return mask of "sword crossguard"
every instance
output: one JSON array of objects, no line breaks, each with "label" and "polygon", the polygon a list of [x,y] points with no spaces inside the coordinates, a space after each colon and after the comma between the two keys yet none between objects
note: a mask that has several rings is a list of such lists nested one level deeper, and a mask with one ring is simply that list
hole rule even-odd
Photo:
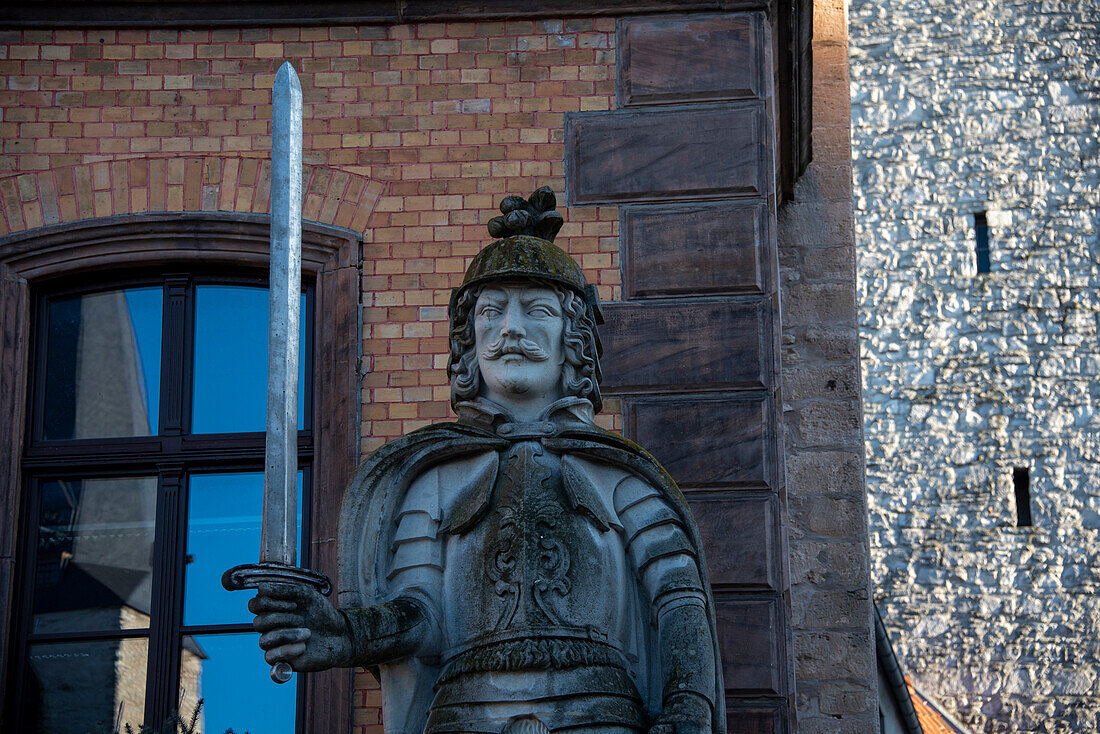
[{"label": "sword crossguard", "polygon": [[[235,591],[258,588],[261,583],[294,583],[312,586],[325,596],[330,596],[332,589],[331,581],[325,575],[308,569],[276,563],[261,562],[252,564],[244,564],[229,569],[223,573],[221,581],[223,588],[229,591]],[[286,661],[280,661],[271,667],[270,676],[275,683],[286,683],[292,678],[293,670]]]}]

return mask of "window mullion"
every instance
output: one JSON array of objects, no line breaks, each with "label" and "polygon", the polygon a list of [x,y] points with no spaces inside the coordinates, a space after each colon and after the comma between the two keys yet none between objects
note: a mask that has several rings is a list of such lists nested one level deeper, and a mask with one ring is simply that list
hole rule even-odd
[{"label": "window mullion", "polygon": [[164,292],[164,332],[162,340],[162,377],[160,435],[179,435],[183,433],[187,424],[188,408],[190,364],[193,304],[191,278],[187,275],[174,274],[166,276]]},{"label": "window mullion", "polygon": [[45,379],[47,347],[48,321],[48,300],[41,295],[36,299],[35,350],[33,364],[37,366],[36,372],[32,371],[29,381],[31,386],[30,400],[31,412],[27,445],[31,445],[36,440],[43,436],[43,425],[45,413]]},{"label": "window mullion", "polygon": [[158,485],[157,526],[159,530],[154,545],[155,562],[152,595],[152,617],[150,621],[150,652],[146,698],[146,723],[158,727],[175,711],[178,697],[179,647],[181,625],[187,506],[184,487],[185,478],[182,463],[161,464]]},{"label": "window mullion", "polygon": [[301,424],[305,430],[313,430],[314,385],[315,319],[314,315],[316,290],[314,286],[309,286],[304,289],[304,307],[301,315],[305,325],[302,349],[299,358],[304,361],[303,383],[299,386],[299,390],[304,392],[303,413]]},{"label": "window mullion", "polygon": [[303,459],[299,453],[299,469],[302,473],[303,492],[302,490],[301,527],[299,535],[299,564],[305,568],[310,568],[312,563],[312,520],[313,516],[312,509],[312,462]]}]

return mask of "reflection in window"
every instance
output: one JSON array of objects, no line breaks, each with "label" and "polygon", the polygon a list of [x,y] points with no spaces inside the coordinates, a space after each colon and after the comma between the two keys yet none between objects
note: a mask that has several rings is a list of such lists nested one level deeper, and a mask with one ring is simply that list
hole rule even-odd
[{"label": "reflection in window", "polygon": [[50,480],[39,483],[38,539],[34,583],[34,613],[32,629],[35,634],[148,628],[149,622],[157,481],[155,477]]},{"label": "reflection in window", "polygon": [[227,731],[272,734],[290,734],[295,731],[295,686],[274,684],[269,677],[269,667],[256,652],[256,633],[185,636],[180,667],[180,711],[186,714],[192,713],[200,697],[204,702],[196,732],[222,733]]},{"label": "reflection in window", "polygon": [[45,398],[41,432],[44,439],[59,439],[146,436],[157,433],[159,409],[161,337],[162,288],[157,287],[119,290],[49,301],[46,328]]},{"label": "reflection in window", "polygon": [[29,646],[27,671],[22,704],[25,730],[43,734],[77,734],[124,731],[127,723],[136,731],[144,721],[148,641],[144,638],[123,638],[119,639],[36,643]]},{"label": "reflection in window", "polygon": [[[187,562],[184,604],[184,625],[230,624],[251,621],[246,606],[249,594],[225,591],[220,582],[222,573],[233,566],[256,561],[261,543],[261,517],[264,477],[261,473],[195,474],[190,476],[187,543]],[[301,538],[303,473],[298,472],[298,537]]]},{"label": "reflection in window", "polygon": [[[12,731],[54,734],[102,734],[162,725],[173,711],[189,718],[200,696],[206,696],[204,720],[196,732],[294,732],[297,685],[274,687],[252,632],[247,595],[223,591],[219,577],[229,566],[256,561],[260,544],[266,390],[267,289],[239,284],[251,274],[231,274],[219,283],[174,272],[155,287],[116,288],[95,293],[43,293],[36,298],[38,351],[27,372],[35,376],[32,411],[34,431],[23,480],[29,525],[20,573],[25,580],[12,645],[17,669],[4,693],[13,704]],[[298,476],[299,536],[308,484],[308,462]],[[310,346],[304,333],[312,318],[303,312],[301,384]],[[197,431],[234,434],[191,439],[191,426]],[[299,396],[300,425],[305,415],[305,388]],[[162,436],[159,416],[162,393],[166,417]],[[151,653],[151,640],[168,644]],[[298,436],[309,453],[309,433]]]},{"label": "reflection in window", "polygon": [[[269,307],[269,296],[266,288],[219,285],[198,285],[195,297],[195,331],[194,386],[191,429],[193,433],[264,431],[266,424],[267,374],[267,342]],[[309,320],[303,296],[300,338],[298,424],[300,430],[304,424],[304,374],[306,357],[304,327]]]}]

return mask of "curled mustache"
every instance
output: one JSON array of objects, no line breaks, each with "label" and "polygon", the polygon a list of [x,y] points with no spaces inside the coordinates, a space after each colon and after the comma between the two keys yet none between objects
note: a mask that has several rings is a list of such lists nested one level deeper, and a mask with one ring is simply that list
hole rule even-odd
[{"label": "curled mustache", "polygon": [[551,356],[536,343],[527,339],[520,339],[515,342],[508,342],[504,337],[486,347],[481,356],[488,360],[496,360],[507,354],[519,354],[533,361],[539,362],[547,360]]}]

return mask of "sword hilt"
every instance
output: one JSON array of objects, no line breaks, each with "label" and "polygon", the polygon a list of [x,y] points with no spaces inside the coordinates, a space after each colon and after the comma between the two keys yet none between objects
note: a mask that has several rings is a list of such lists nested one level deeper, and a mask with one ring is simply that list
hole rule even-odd
[{"label": "sword hilt", "polygon": [[[325,575],[308,569],[277,563],[262,562],[251,564],[244,564],[229,569],[222,574],[222,587],[229,591],[256,589],[263,583],[290,583],[303,584],[315,587],[323,596],[330,596],[332,589],[331,581]],[[280,661],[272,666],[270,672],[271,679],[277,683],[287,683],[294,673],[288,662]]]}]

